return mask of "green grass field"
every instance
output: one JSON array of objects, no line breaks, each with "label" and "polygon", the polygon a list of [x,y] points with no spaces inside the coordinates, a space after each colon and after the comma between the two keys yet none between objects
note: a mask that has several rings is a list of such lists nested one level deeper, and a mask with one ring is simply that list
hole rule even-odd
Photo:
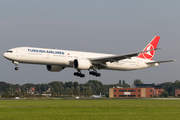
[{"label": "green grass field", "polygon": [[109,100],[102,99],[104,100],[98,99],[100,100],[0,100],[0,120],[6,119],[5,120],[11,119],[14,120],[18,119],[19,120],[40,120],[38,119],[47,120],[57,119],[66,120],[114,120],[112,119],[119,120],[180,120],[180,100],[161,100],[127,99],[115,99]]}]

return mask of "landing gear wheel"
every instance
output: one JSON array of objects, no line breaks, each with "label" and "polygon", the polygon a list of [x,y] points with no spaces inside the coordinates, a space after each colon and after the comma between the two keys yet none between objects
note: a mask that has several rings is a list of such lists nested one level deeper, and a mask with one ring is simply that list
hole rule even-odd
[{"label": "landing gear wheel", "polygon": [[101,75],[102,74],[98,73],[97,72],[96,77],[100,77]]},{"label": "landing gear wheel", "polygon": [[15,67],[15,70],[19,70],[19,67]]},{"label": "landing gear wheel", "polygon": [[96,76],[97,74],[97,72],[93,72],[93,74],[91,75]]},{"label": "landing gear wheel", "polygon": [[78,78],[81,74],[82,73],[77,73]]},{"label": "landing gear wheel", "polygon": [[96,71],[89,71],[89,74],[94,76],[99,77],[102,75]]},{"label": "landing gear wheel", "polygon": [[74,76],[77,76],[78,73],[76,72],[74,72]]},{"label": "landing gear wheel", "polygon": [[17,61],[12,61],[13,65],[14,63],[16,67],[15,66],[15,70],[19,70],[18,63]]},{"label": "landing gear wheel", "polygon": [[80,77],[83,78],[85,77],[85,74],[81,74]]},{"label": "landing gear wheel", "polygon": [[82,74],[79,70],[78,72],[74,72],[74,76],[80,77],[83,78],[85,77],[85,74]]},{"label": "landing gear wheel", "polygon": [[93,75],[94,71],[90,71],[89,74],[92,75]]}]

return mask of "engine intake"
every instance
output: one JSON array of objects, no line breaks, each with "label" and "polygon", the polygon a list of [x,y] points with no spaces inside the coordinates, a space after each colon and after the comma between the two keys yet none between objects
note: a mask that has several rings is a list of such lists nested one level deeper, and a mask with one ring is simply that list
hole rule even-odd
[{"label": "engine intake", "polygon": [[48,71],[54,72],[58,72],[65,68],[65,67],[53,65],[47,65],[46,67]]},{"label": "engine intake", "polygon": [[88,70],[92,65],[92,64],[89,60],[85,59],[75,59],[73,63],[74,68],[80,70]]}]

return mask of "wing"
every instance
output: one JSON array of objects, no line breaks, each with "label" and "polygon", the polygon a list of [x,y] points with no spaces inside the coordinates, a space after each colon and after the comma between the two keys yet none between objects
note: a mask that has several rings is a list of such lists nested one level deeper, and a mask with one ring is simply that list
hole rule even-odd
[{"label": "wing", "polygon": [[158,48],[154,49],[143,51],[132,53],[121,55],[114,55],[106,57],[93,58],[89,60],[91,61],[91,62],[95,64],[105,64],[107,62],[116,62],[120,60],[127,59],[125,58],[130,58],[136,56],[137,56],[141,53],[143,53],[151,51],[160,49],[161,48]]}]

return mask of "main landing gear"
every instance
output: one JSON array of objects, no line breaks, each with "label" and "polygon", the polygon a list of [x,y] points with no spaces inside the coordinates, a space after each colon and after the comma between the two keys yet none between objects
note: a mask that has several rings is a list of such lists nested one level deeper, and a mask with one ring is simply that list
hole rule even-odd
[{"label": "main landing gear", "polygon": [[74,72],[74,76],[75,76],[83,78],[85,77],[85,74],[82,74],[81,71],[78,70],[78,72]]},{"label": "main landing gear", "polygon": [[15,68],[16,72],[18,69],[19,71],[18,62],[14,61],[11,63],[15,64],[16,67]]},{"label": "main landing gear", "polygon": [[89,74],[97,77],[100,77],[102,75],[99,73],[96,72],[98,71],[90,71]]},{"label": "main landing gear", "polygon": [[[94,76],[99,77],[102,75],[95,70],[93,71],[89,71],[89,74]],[[85,77],[85,74],[82,74],[80,70],[76,71],[78,72],[74,72],[74,76],[77,76],[83,78]]]}]

